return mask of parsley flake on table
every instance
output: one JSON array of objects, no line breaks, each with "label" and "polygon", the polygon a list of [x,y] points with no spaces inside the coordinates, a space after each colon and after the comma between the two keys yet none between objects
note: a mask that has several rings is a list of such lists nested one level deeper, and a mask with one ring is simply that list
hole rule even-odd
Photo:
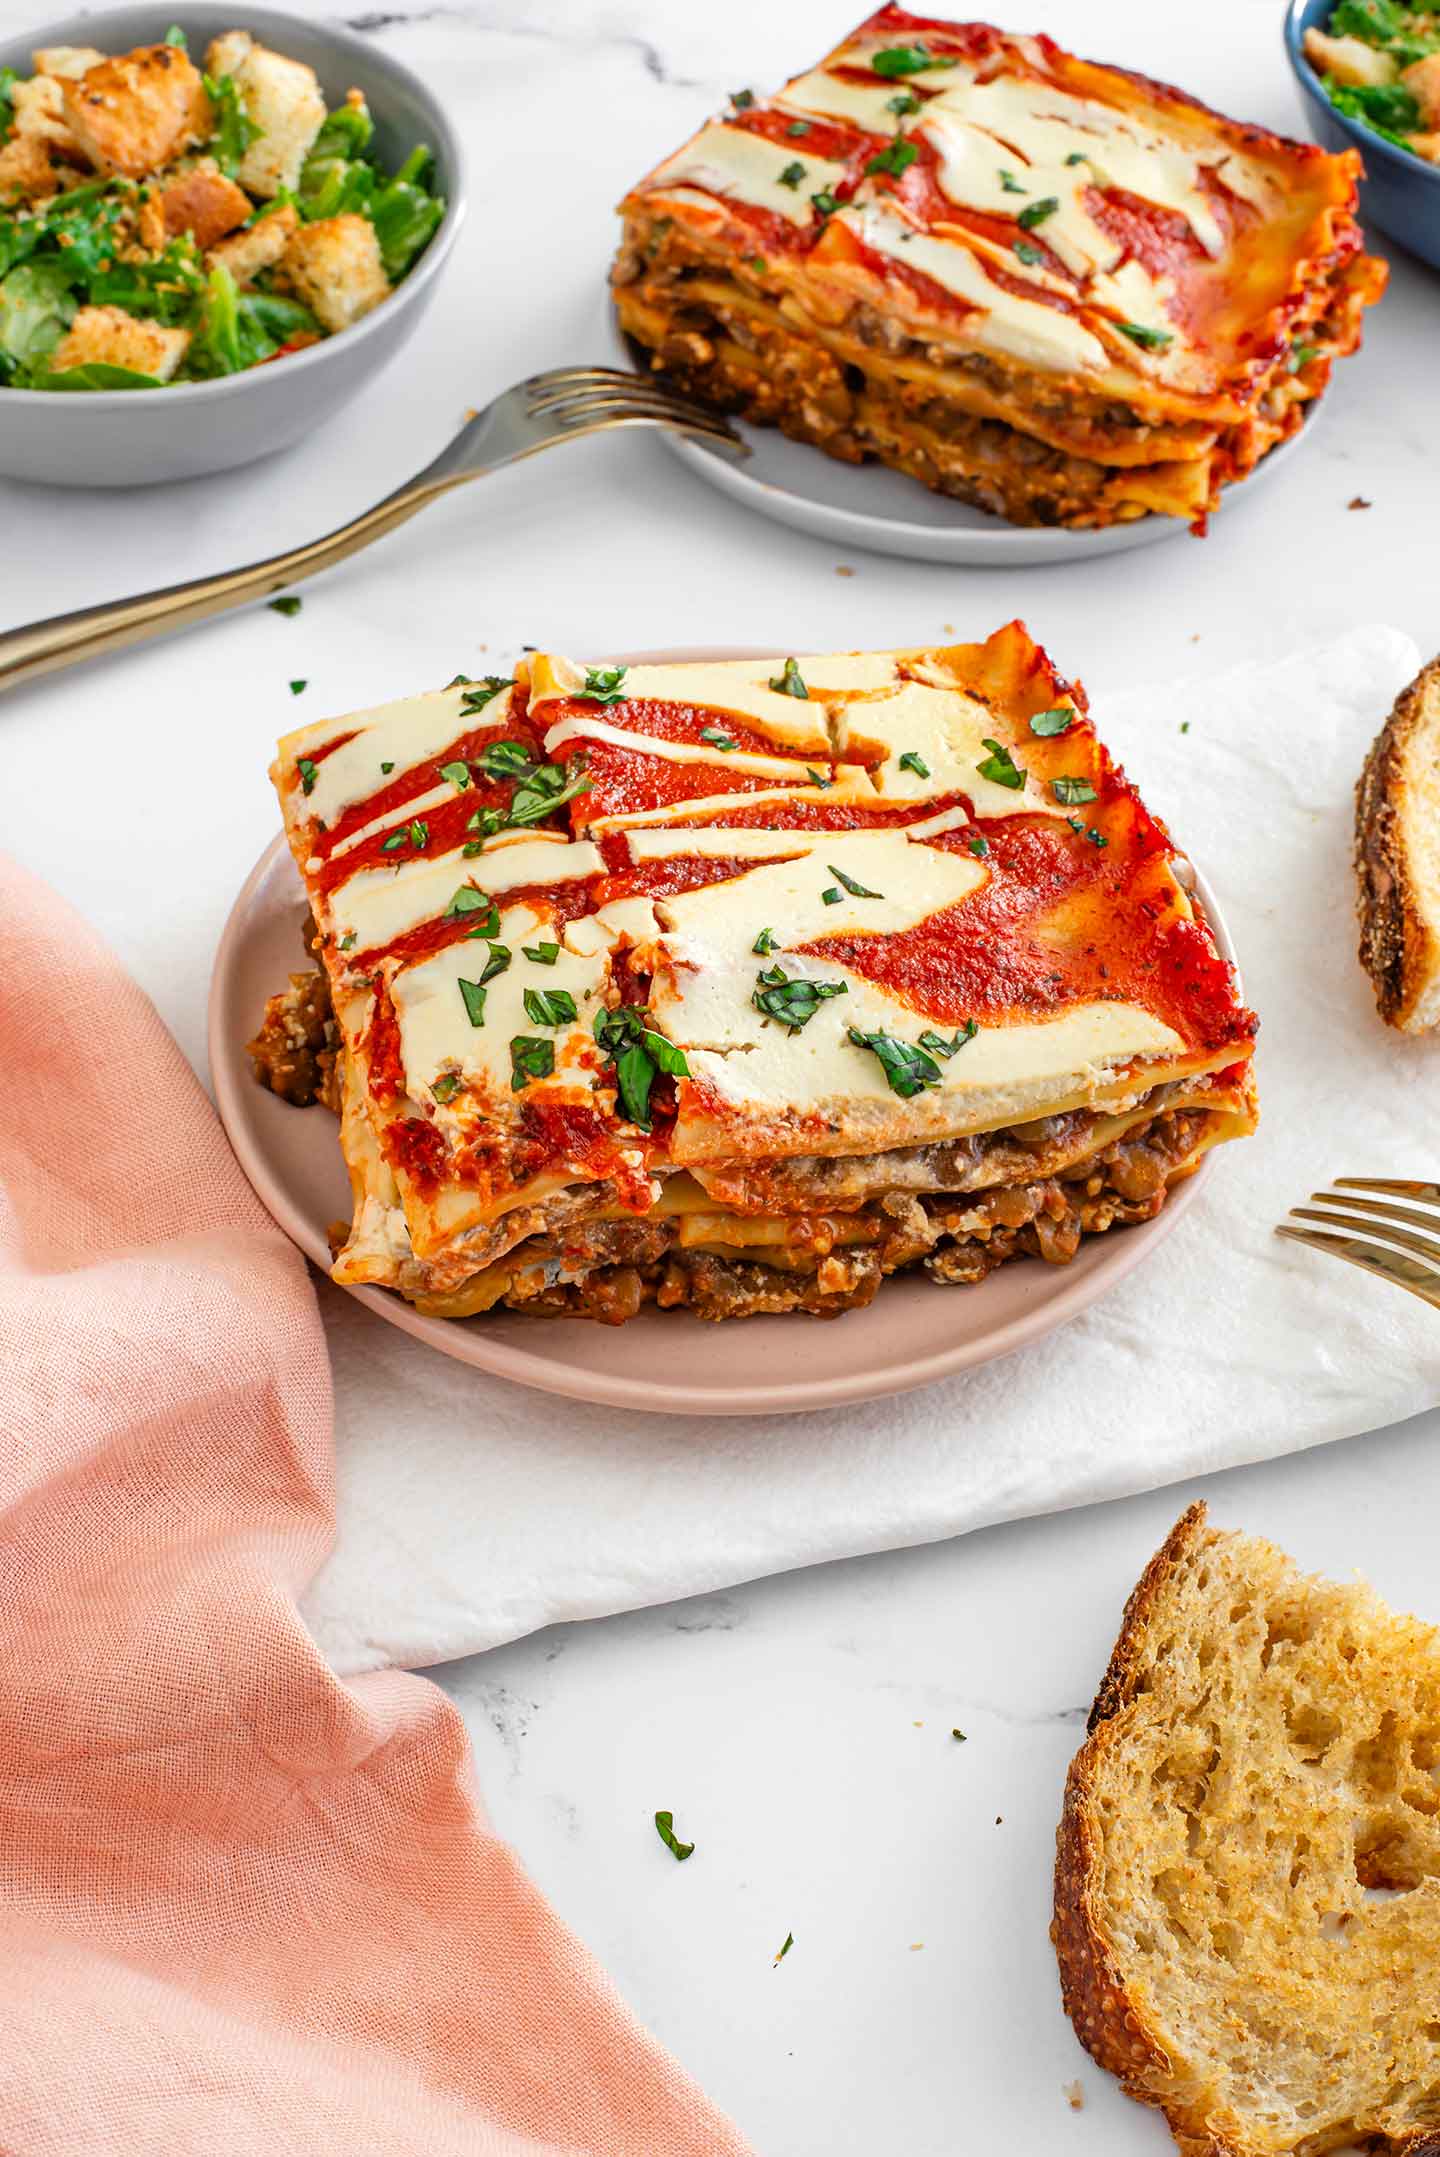
[{"label": "parsley flake on table", "polygon": [[523,992],[523,1002],[526,1015],[534,1024],[555,1028],[574,1022],[578,1016],[575,1001],[570,992],[562,989],[547,990],[527,988]]},{"label": "parsley flake on table", "polygon": [[675,1836],[673,1811],[661,1810],[654,1813],[654,1822],[659,1839],[679,1862],[691,1857],[695,1848],[694,1843],[683,1843]]},{"label": "parsley flake on table", "polygon": [[307,678],[291,679],[289,686],[292,696],[302,693],[308,685]]},{"label": "parsley flake on table", "polygon": [[1097,799],[1096,791],[1089,781],[1081,777],[1063,775],[1052,778],[1051,787],[1054,798],[1064,805],[1077,805]]},{"label": "parsley flake on table", "polygon": [[1010,750],[996,740],[984,736],[981,743],[992,754],[976,764],[977,773],[991,782],[1016,791],[1023,789],[1026,776],[1025,770],[1016,764]]},{"label": "parsley flake on table", "polygon": [[1029,722],[1030,731],[1035,735],[1044,738],[1054,737],[1064,733],[1080,714],[1072,707],[1055,707],[1033,715]]},{"label": "parsley flake on table", "polygon": [[772,1967],[778,1967],[794,1945],[794,1933],[787,1933],[785,1940],[774,1958]]},{"label": "parsley flake on table", "polygon": [[788,977],[779,965],[759,973],[751,1001],[761,1013],[786,1025],[792,1034],[799,1032],[815,1014],[824,1000],[849,993],[847,984]]},{"label": "parsley flake on table", "polygon": [[461,713],[467,715],[477,713],[502,692],[514,686],[513,678],[489,675],[465,688],[461,698]]},{"label": "parsley flake on table", "polygon": [[307,796],[312,793],[317,778],[317,768],[312,759],[301,757],[297,759],[297,771],[300,777],[303,793]]},{"label": "parsley flake on table", "polygon": [[928,779],[931,775],[930,769],[918,752],[906,751],[898,760],[900,769],[909,771],[922,779]]},{"label": "parsley flake on table", "polygon": [[303,602],[299,595],[284,595],[272,599],[267,604],[270,610],[287,617],[293,617],[301,611]]},{"label": "parsley flake on table", "polygon": [[553,1042],[547,1039],[523,1036],[512,1037],[510,1044],[512,1069],[511,1086],[514,1092],[520,1092],[530,1080],[547,1078],[553,1074],[555,1050]]},{"label": "parsley flake on table", "polygon": [[864,886],[833,863],[825,864],[847,893],[855,897],[871,899],[883,899],[885,895]]},{"label": "parsley flake on table", "polygon": [[772,692],[786,695],[803,700],[809,700],[809,690],[800,673],[797,660],[793,656],[786,658],[781,676],[768,679],[768,687]]},{"label": "parsley flake on table", "polygon": [[951,1735],[954,1740],[961,1742],[967,1742],[966,1734],[958,1728],[952,1728]]}]

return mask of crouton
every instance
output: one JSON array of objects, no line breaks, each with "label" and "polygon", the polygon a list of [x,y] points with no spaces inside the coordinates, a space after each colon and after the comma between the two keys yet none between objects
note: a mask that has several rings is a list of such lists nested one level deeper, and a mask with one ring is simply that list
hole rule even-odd
[{"label": "crouton", "polygon": [[362,215],[349,213],[301,227],[290,241],[282,261],[298,295],[327,331],[345,330],[389,296],[391,288],[382,266],[378,240],[371,222]]},{"label": "crouton", "polygon": [[1440,127],[1440,53],[1430,53],[1402,71],[1400,80],[1412,93],[1420,104],[1422,121],[1428,131]]},{"label": "crouton", "polygon": [[294,190],[299,184],[301,168],[326,118],[326,103],[313,69],[256,43],[245,32],[230,32],[212,42],[206,56],[210,74],[234,76],[247,117],[261,131],[240,162],[237,178],[251,193],[269,199],[284,189]]},{"label": "crouton", "polygon": [[1440,165],[1440,132],[1430,132],[1406,137],[1406,145],[1413,153],[1430,162]]},{"label": "crouton", "polygon": [[1398,71],[1393,57],[1357,38],[1347,36],[1334,38],[1312,27],[1304,33],[1305,56],[1317,72],[1342,85],[1378,87],[1395,81]]},{"label": "crouton", "polygon": [[10,93],[12,112],[12,141],[19,137],[39,139],[74,158],[81,158],[80,147],[65,120],[61,85],[58,79],[41,76],[13,84]]},{"label": "crouton", "polygon": [[161,209],[165,239],[185,231],[191,233],[200,249],[208,248],[244,224],[252,212],[252,204],[242,189],[219,171],[213,160],[202,160],[166,184],[151,200]]},{"label": "crouton", "polygon": [[174,376],[191,338],[188,329],[166,327],[152,320],[135,317],[115,306],[85,306],[80,308],[49,361],[53,371],[63,371],[92,362],[111,363],[167,381]]},{"label": "crouton", "polygon": [[55,78],[77,78],[93,67],[104,62],[106,55],[95,48],[72,46],[56,46],[37,50],[32,55],[33,68],[36,75]]},{"label": "crouton", "polygon": [[0,204],[35,203],[57,192],[58,180],[51,160],[50,145],[40,136],[15,134],[0,147]]},{"label": "crouton", "polygon": [[222,265],[228,269],[237,286],[246,288],[261,271],[274,266],[282,257],[300,222],[293,206],[285,204],[261,217],[254,225],[223,240],[209,250],[206,262],[211,266]]},{"label": "crouton", "polygon": [[165,44],[141,48],[118,58],[104,61],[77,79],[60,80],[64,116],[85,154],[102,171],[138,178],[166,164],[185,149],[208,137],[212,124],[211,108],[199,73],[180,49]]}]

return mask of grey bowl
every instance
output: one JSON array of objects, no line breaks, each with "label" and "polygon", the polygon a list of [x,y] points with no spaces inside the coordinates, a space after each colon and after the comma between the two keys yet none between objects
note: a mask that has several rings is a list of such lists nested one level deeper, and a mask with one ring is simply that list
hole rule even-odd
[{"label": "grey bowl", "polygon": [[1440,267],[1440,168],[1390,142],[1363,124],[1339,112],[1327,96],[1318,75],[1304,56],[1303,39],[1307,28],[1325,29],[1335,0],[1290,0],[1285,19],[1285,43],[1288,57],[1307,107],[1313,135],[1329,150],[1358,149],[1363,159],[1366,173],[1360,187],[1360,211],[1366,222],[1433,266]]},{"label": "grey bowl", "polygon": [[415,74],[358,37],[272,9],[245,4],[164,5],[132,5],[38,25],[32,33],[0,42],[0,61],[28,74],[32,49],[55,44],[91,45],[115,53],[161,39],[171,22],[185,29],[192,51],[200,54],[213,36],[235,27],[247,28],[262,42],[312,66],[332,107],[353,84],[364,93],[375,121],[375,155],[393,170],[420,140],[430,144],[448,211],[428,248],[391,297],[350,329],[274,363],[229,378],[150,390],[61,394],[0,388],[0,476],[66,486],[133,486],[191,477],[234,467],[284,448],[321,425],[389,361],[417,328],[450,257],[464,210],[465,169],[460,140],[437,97]]}]

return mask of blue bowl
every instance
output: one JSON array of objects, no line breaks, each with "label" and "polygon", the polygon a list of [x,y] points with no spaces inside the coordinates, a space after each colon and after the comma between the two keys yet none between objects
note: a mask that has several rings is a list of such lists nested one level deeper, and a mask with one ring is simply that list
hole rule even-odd
[{"label": "blue bowl", "polygon": [[1335,109],[1304,53],[1303,40],[1307,28],[1325,29],[1335,0],[1291,0],[1286,12],[1285,39],[1287,54],[1309,112],[1312,134],[1329,150],[1358,149],[1364,161],[1365,177],[1360,186],[1360,211],[1366,222],[1428,263],[1440,268],[1440,168],[1393,143]]}]

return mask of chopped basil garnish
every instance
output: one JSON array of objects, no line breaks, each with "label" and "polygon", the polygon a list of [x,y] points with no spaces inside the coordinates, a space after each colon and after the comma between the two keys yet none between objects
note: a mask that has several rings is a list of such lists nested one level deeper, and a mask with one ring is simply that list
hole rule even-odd
[{"label": "chopped basil garnish", "polygon": [[992,738],[983,737],[983,746],[992,753],[974,767],[981,776],[994,783],[1013,790],[1023,789],[1026,772],[1016,765],[1010,750]]},{"label": "chopped basil garnish", "polygon": [[500,918],[498,906],[491,899],[486,913],[482,919],[467,931],[467,940],[483,939],[488,941],[498,937],[500,929]]},{"label": "chopped basil garnish", "polygon": [[1147,350],[1164,351],[1173,340],[1173,333],[1130,322],[1122,322],[1116,325],[1120,332],[1138,346]]},{"label": "chopped basil garnish", "polygon": [[725,751],[731,751],[736,747],[734,738],[713,727],[706,727],[701,730],[699,737],[701,741]]},{"label": "chopped basil garnish", "polygon": [[884,895],[864,886],[834,864],[825,864],[847,892],[853,896],[874,899],[883,899]]},{"label": "chopped basil garnish", "polygon": [[828,790],[834,785],[834,775],[826,776],[814,767],[807,766],[807,775],[815,786],[821,790]]},{"label": "chopped basil garnish", "polygon": [[930,769],[918,752],[906,751],[899,759],[899,769],[910,771],[922,779],[927,779],[931,776]]},{"label": "chopped basil garnish", "polygon": [[464,672],[457,672],[445,686],[449,689],[469,683],[474,679]]},{"label": "chopped basil garnish", "polygon": [[793,656],[785,660],[781,677],[770,678],[768,685],[771,691],[804,700],[809,698],[808,688],[800,674],[797,662]]},{"label": "chopped basil garnish", "polygon": [[301,597],[296,595],[285,595],[273,599],[267,603],[270,609],[286,617],[292,617],[300,613],[303,603]]},{"label": "chopped basil garnish", "polygon": [[1003,191],[1009,193],[1024,194],[1029,191],[1022,183],[1018,181],[1014,174],[1004,168],[999,168],[998,174]]},{"label": "chopped basil garnish", "polygon": [[906,91],[897,94],[886,100],[886,109],[902,119],[921,110],[921,100],[911,92]]},{"label": "chopped basil garnish", "polygon": [[1080,777],[1062,775],[1052,779],[1051,788],[1055,799],[1062,804],[1073,805],[1094,801],[1097,797],[1096,790],[1088,781]]},{"label": "chopped basil garnish", "polygon": [[933,55],[919,42],[912,45],[885,48],[872,55],[870,64],[874,72],[888,79],[896,79],[934,68],[955,66],[955,58]]},{"label": "chopped basil garnish", "polygon": [[807,174],[805,166],[799,160],[793,160],[778,174],[778,184],[792,190],[797,190]]},{"label": "chopped basil garnish", "polygon": [[557,961],[560,947],[558,942],[543,942],[535,946],[522,948],[525,957],[535,963],[552,967]]},{"label": "chopped basil garnish", "polygon": [[1077,835],[1085,837],[1090,843],[1100,849],[1108,846],[1108,839],[1093,826],[1086,828],[1082,819],[1075,817],[1068,817],[1065,822]]},{"label": "chopped basil garnish", "polygon": [[1298,344],[1292,348],[1287,364],[1287,371],[1292,374],[1298,373],[1307,365],[1321,355],[1321,348],[1313,345]]},{"label": "chopped basil garnish", "polygon": [[1047,738],[1062,735],[1079,715],[1073,707],[1056,707],[1041,712],[1032,716],[1029,722],[1030,731],[1038,737]]},{"label": "chopped basil garnish", "polygon": [[898,137],[885,149],[869,159],[864,169],[867,175],[882,173],[897,177],[901,177],[918,156],[917,146],[909,140]]},{"label": "chopped basil garnish", "polygon": [[554,1028],[574,1022],[578,1014],[573,996],[564,989],[546,990],[526,988],[523,992],[523,1003],[527,1017],[535,1024]]},{"label": "chopped basil garnish", "polygon": [[432,1093],[437,1102],[446,1103],[450,1101],[458,1089],[461,1083],[459,1074],[450,1072],[441,1074],[432,1084]]},{"label": "chopped basil garnish", "polygon": [[731,93],[730,101],[734,109],[742,111],[752,108],[756,102],[754,92],[746,87]]},{"label": "chopped basil garnish", "polygon": [[1036,201],[1028,205],[1018,213],[1017,222],[1022,229],[1028,231],[1037,227],[1058,211],[1060,206],[1058,198],[1051,196]]},{"label": "chopped basil garnish", "polygon": [[792,1034],[798,1032],[813,1017],[823,1001],[849,992],[846,983],[820,982],[787,976],[778,964],[757,975],[757,985],[752,997],[753,1004],[763,1014],[786,1025]]},{"label": "chopped basil garnish", "polygon": [[353,948],[357,940],[355,932],[349,932],[340,942],[339,947],[340,951],[348,951]]},{"label": "chopped basil garnish", "polygon": [[654,1814],[655,1826],[660,1839],[678,1861],[684,1861],[694,1852],[695,1844],[678,1841],[674,1831],[674,1816],[670,1810],[661,1810]]},{"label": "chopped basil garnish", "polygon": [[392,834],[382,842],[381,851],[394,852],[407,843],[408,833],[403,829]]},{"label": "chopped basil garnish", "polygon": [[[484,987],[494,978],[508,969],[512,961],[511,949],[497,942],[491,942],[480,978],[480,986]],[[471,931],[472,937],[478,932]]]},{"label": "chopped basil garnish", "polygon": [[655,1077],[661,1072],[675,1076],[689,1076],[689,1066],[684,1053],[665,1037],[646,1027],[640,1006],[621,1006],[614,1010],[602,1010],[596,1014],[594,1030],[597,1043],[615,1067],[617,1091],[627,1118],[645,1132],[650,1130],[649,1100]]},{"label": "chopped basil garnish", "polygon": [[292,695],[297,695],[303,692],[308,684],[307,678],[300,678],[289,681],[289,687]]},{"label": "chopped basil garnish", "polygon": [[975,836],[968,843],[970,852],[978,858],[987,858],[990,852],[990,844],[984,836]]},{"label": "chopped basil garnish", "polygon": [[533,759],[524,744],[514,740],[505,740],[488,744],[475,761],[487,776],[498,779],[527,777],[534,768]]},{"label": "chopped basil garnish", "polygon": [[488,894],[481,892],[474,885],[464,884],[455,891],[446,909],[445,918],[456,918],[491,908],[492,902]]},{"label": "chopped basil garnish", "polygon": [[510,1044],[512,1068],[511,1091],[520,1092],[529,1080],[551,1077],[554,1070],[554,1043],[546,1038],[521,1036],[512,1037]]},{"label": "chopped basil garnish", "polygon": [[463,760],[454,760],[439,767],[438,775],[462,791],[468,788],[471,782],[470,766]]},{"label": "chopped basil garnish", "polygon": [[1043,263],[1045,259],[1043,251],[1031,242],[1021,239],[1014,243],[1013,252],[1020,261],[1028,266],[1033,266]]},{"label": "chopped basil garnish", "polygon": [[423,820],[413,820],[409,827],[409,835],[413,845],[419,850],[423,850],[428,843],[429,832],[428,823]]},{"label": "chopped basil garnish", "polygon": [[963,1022],[949,1041],[933,1030],[923,1031],[919,1037],[921,1047],[948,1060],[979,1033],[978,1023],[971,1018]]},{"label": "chopped basil garnish", "polygon": [[478,712],[503,691],[514,686],[513,678],[489,675],[465,689],[461,699],[461,714],[473,714]]},{"label": "chopped basil garnish", "polygon": [[961,1730],[957,1728],[952,1728],[952,1739],[961,1742],[967,1742],[966,1734]]},{"label": "chopped basil garnish", "polygon": [[395,764],[393,760],[380,762],[380,770],[382,775],[389,775],[395,769]]},{"label": "chopped basil garnish", "polygon": [[1067,167],[1071,167],[1087,162],[1087,153],[1078,150],[1068,153],[1064,161]]},{"label": "chopped basil garnish", "polygon": [[587,669],[584,687],[570,693],[575,699],[592,701],[603,706],[609,706],[626,699],[626,692],[623,686],[627,670],[624,666]]},{"label": "chopped basil garnish", "polygon": [[538,767],[516,789],[504,821],[512,826],[533,823],[591,787],[592,782],[585,772],[581,758],[576,758],[570,775],[559,765],[545,764]]},{"label": "chopped basil garnish", "polygon": [[486,991],[482,983],[460,978],[457,983],[470,1025],[477,1028],[483,1026]]},{"label": "chopped basil garnish", "polygon": [[777,1967],[791,1949],[794,1943],[793,1933],[787,1933],[786,1939],[775,1956],[772,1967]]},{"label": "chopped basil garnish", "polygon": [[838,886],[832,886],[823,890],[821,896],[823,905],[833,905],[842,903],[844,894]]},{"label": "chopped basil garnish", "polygon": [[786,137],[796,138],[806,136],[811,130],[811,122],[799,118],[786,127]]},{"label": "chopped basil garnish", "polygon": [[869,1050],[879,1060],[891,1090],[903,1098],[911,1098],[941,1081],[941,1072],[933,1057],[917,1045],[904,1042],[882,1031],[867,1033],[852,1026],[846,1029],[848,1038],[854,1045]]},{"label": "chopped basil garnish", "polygon": [[751,948],[753,953],[757,955],[767,956],[773,953],[777,947],[777,941],[773,929],[766,927],[760,931]]},{"label": "chopped basil garnish", "polygon": [[811,194],[810,201],[822,218],[832,215],[839,206],[838,199],[832,190],[823,189]]},{"label": "chopped basil garnish", "polygon": [[300,757],[297,761],[297,768],[301,781],[303,793],[308,796],[312,791],[316,782],[317,770],[315,763],[310,758]]}]

